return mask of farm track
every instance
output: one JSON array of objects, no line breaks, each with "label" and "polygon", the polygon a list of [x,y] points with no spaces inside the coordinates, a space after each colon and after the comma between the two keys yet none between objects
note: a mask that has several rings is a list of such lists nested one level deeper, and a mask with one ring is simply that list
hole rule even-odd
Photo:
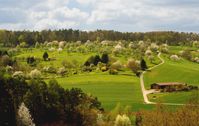
[{"label": "farm track", "polygon": [[[158,104],[155,102],[150,102],[147,96],[148,94],[153,93],[158,93],[158,91],[151,89],[153,90],[146,90],[144,84],[144,74],[148,71],[145,71],[141,73],[140,78],[140,83],[143,96],[145,104]],[[158,57],[161,61],[161,63],[148,69],[149,70],[151,70],[165,63],[164,59],[160,57],[161,53],[160,54],[159,52]],[[184,104],[170,103],[162,103],[160,104],[169,105],[177,105],[175,106],[180,105],[184,105]]]}]

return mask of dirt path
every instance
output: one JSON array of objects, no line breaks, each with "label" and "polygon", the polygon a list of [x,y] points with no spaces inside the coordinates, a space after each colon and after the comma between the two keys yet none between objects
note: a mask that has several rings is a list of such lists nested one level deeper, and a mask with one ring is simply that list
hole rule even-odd
[{"label": "dirt path", "polygon": [[[143,96],[144,100],[145,103],[148,104],[158,104],[155,102],[150,102],[148,99],[147,95],[151,93],[157,93],[159,92],[153,89],[149,90],[147,90],[145,89],[144,82],[144,75],[146,72],[145,70],[140,76],[140,83]],[[163,61],[163,58],[160,57],[161,53],[160,54],[159,52],[158,57],[161,61],[161,63],[150,68],[147,70],[151,70],[165,63],[164,59]],[[171,105],[184,105],[184,104],[170,103],[162,103],[160,104]]]}]

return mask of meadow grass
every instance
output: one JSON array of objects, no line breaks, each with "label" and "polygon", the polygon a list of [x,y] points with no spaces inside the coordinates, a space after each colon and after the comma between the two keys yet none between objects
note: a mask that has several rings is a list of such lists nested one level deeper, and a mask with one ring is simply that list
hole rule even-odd
[{"label": "meadow grass", "polygon": [[[196,63],[195,63],[182,59],[179,61],[171,61],[166,54],[162,56],[164,58],[165,62],[164,64],[156,68],[151,71],[147,72],[144,76],[145,85],[147,89],[149,89],[151,84],[153,83],[160,82],[178,82],[187,83],[188,85],[192,85],[199,86],[199,65]],[[172,93],[165,93],[155,94],[151,94],[148,96],[151,101],[159,102],[176,103],[186,103],[191,96],[192,96],[192,92],[177,92]],[[155,96],[155,99],[152,97]]]},{"label": "meadow grass", "polygon": [[196,63],[195,63],[182,59],[179,61],[171,61],[168,57],[164,55],[165,56],[161,56],[164,58],[165,62],[164,64],[158,67],[157,67],[151,71],[148,71],[144,76],[145,86],[148,88],[150,88],[150,86],[152,83],[159,82],[180,82],[187,83],[187,84],[199,86],[199,65]]},{"label": "meadow grass", "polygon": [[107,73],[97,73],[99,74],[94,73],[91,73],[87,74],[77,75],[65,78],[57,78],[57,80],[61,86],[65,88],[65,89],[69,89],[74,87],[76,88],[80,88],[87,93],[92,95],[98,97],[99,101],[101,101],[102,105],[105,109],[105,110],[109,110],[113,109],[116,105],[117,103],[121,103],[122,107],[127,105],[132,106],[132,110],[138,110],[144,108],[149,109],[153,106],[144,105],[143,103],[143,99],[141,91],[139,82],[139,78],[132,74],[133,73],[126,75],[119,74],[121,75],[110,75]]}]

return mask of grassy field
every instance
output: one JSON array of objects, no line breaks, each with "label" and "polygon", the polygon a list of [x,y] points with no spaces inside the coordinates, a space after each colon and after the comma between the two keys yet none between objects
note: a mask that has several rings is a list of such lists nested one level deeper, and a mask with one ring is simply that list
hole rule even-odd
[{"label": "grassy field", "polygon": [[[196,63],[195,63],[182,59],[179,61],[171,61],[166,54],[161,56],[164,58],[165,62],[164,64],[156,68],[151,71],[147,72],[144,77],[145,84],[146,88],[150,89],[150,84],[157,82],[183,82],[189,84],[187,85],[192,85],[199,86],[199,65]],[[179,103],[186,103],[191,96],[192,96],[193,92],[179,92],[177,93],[167,93],[155,94],[151,94],[148,96],[151,101],[156,101],[156,102],[160,101],[160,102]],[[155,100],[154,98],[155,96]]]},{"label": "grassy field", "polygon": [[147,72],[144,77],[145,82],[145,86],[148,88],[150,88],[150,84],[154,83],[155,82],[184,82],[188,84],[199,86],[199,65],[196,63],[191,62],[186,60],[181,59],[180,61],[171,61],[168,57],[164,55],[165,56],[161,56],[164,58],[165,62],[164,64],[156,68],[151,71]]},{"label": "grassy field", "polygon": [[[83,73],[62,78],[56,78],[60,85],[65,88],[69,88],[75,87],[80,88],[87,93],[96,96],[101,101],[102,105],[106,110],[110,110],[114,108],[117,103],[121,103],[122,106],[131,105],[134,112],[140,109],[151,109],[155,106],[143,104],[142,91],[141,93],[139,78],[135,76],[132,72],[127,69],[126,68],[124,72],[119,72],[119,75],[109,75],[106,71],[105,73],[96,71],[91,73]],[[146,88],[149,88],[151,83],[158,82],[175,82],[173,81],[181,82],[185,82],[189,84],[195,85],[199,85],[199,65],[185,60],[182,60],[178,62],[170,61],[166,55],[163,55],[166,63],[154,69],[150,72],[147,72],[144,77],[145,83]],[[37,49],[27,50],[27,52],[24,48],[20,54],[15,57],[21,58],[25,58],[25,59],[29,56],[34,56],[41,59],[39,63],[39,68],[51,65],[57,68],[62,66],[62,62],[64,59],[70,62],[76,61],[78,65],[82,65],[91,55],[95,55],[97,53],[85,53],[87,54],[79,53],[69,53],[65,50],[59,54],[58,51],[51,52],[47,51],[50,58],[54,58],[55,60],[45,62],[42,58],[43,54],[46,51],[42,49]],[[159,101],[166,102],[179,103],[183,103],[191,96],[191,92],[183,92],[179,93],[169,93],[159,94],[155,95],[156,99],[153,99],[154,95],[152,94],[148,96],[151,101]],[[120,60],[124,65],[130,56],[117,56],[115,60]],[[148,67],[151,67],[161,62],[156,56],[155,59],[154,64],[150,63],[145,57]],[[177,52],[185,48],[183,47],[170,47],[171,51]],[[22,63],[27,65],[26,60],[22,62]],[[49,75],[50,78],[55,75]]]},{"label": "grassy field", "polygon": [[181,92],[167,93],[151,94],[148,95],[149,100],[153,102],[168,103],[183,103],[181,104],[188,102],[193,95],[197,96],[199,99],[199,92],[197,91],[193,91],[189,92]]},{"label": "grassy field", "polygon": [[116,104],[119,103],[123,106],[129,105],[132,106],[132,110],[138,110],[144,108],[151,108],[151,106],[144,105],[143,103],[143,99],[141,91],[139,82],[139,78],[135,77],[134,75],[129,73],[129,75],[110,75],[107,73],[97,73],[99,74],[94,73],[90,73],[90,74],[77,75],[66,78],[57,78],[57,80],[60,84],[61,86],[65,88],[69,88],[69,89],[73,87],[80,88],[84,91],[88,93],[98,97],[99,101],[101,101],[103,106],[106,110],[110,110],[115,107]]}]

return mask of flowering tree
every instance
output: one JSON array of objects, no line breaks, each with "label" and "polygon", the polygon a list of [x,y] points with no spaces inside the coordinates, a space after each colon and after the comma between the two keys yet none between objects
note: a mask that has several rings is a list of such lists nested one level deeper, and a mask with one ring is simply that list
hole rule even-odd
[{"label": "flowering tree", "polygon": [[115,126],[131,126],[131,122],[128,116],[124,114],[125,115],[119,115],[121,114],[117,115],[115,122]]},{"label": "flowering tree", "polygon": [[174,61],[179,61],[181,59],[176,55],[172,55],[171,54],[170,59]]},{"label": "flowering tree", "polygon": [[18,122],[20,126],[35,126],[34,122],[33,124],[33,119],[32,119],[29,109],[25,106],[26,105],[22,102],[20,106],[19,105],[18,114]]},{"label": "flowering tree", "polygon": [[41,77],[41,72],[39,70],[35,69],[30,72],[30,76],[32,79],[36,79]]}]

